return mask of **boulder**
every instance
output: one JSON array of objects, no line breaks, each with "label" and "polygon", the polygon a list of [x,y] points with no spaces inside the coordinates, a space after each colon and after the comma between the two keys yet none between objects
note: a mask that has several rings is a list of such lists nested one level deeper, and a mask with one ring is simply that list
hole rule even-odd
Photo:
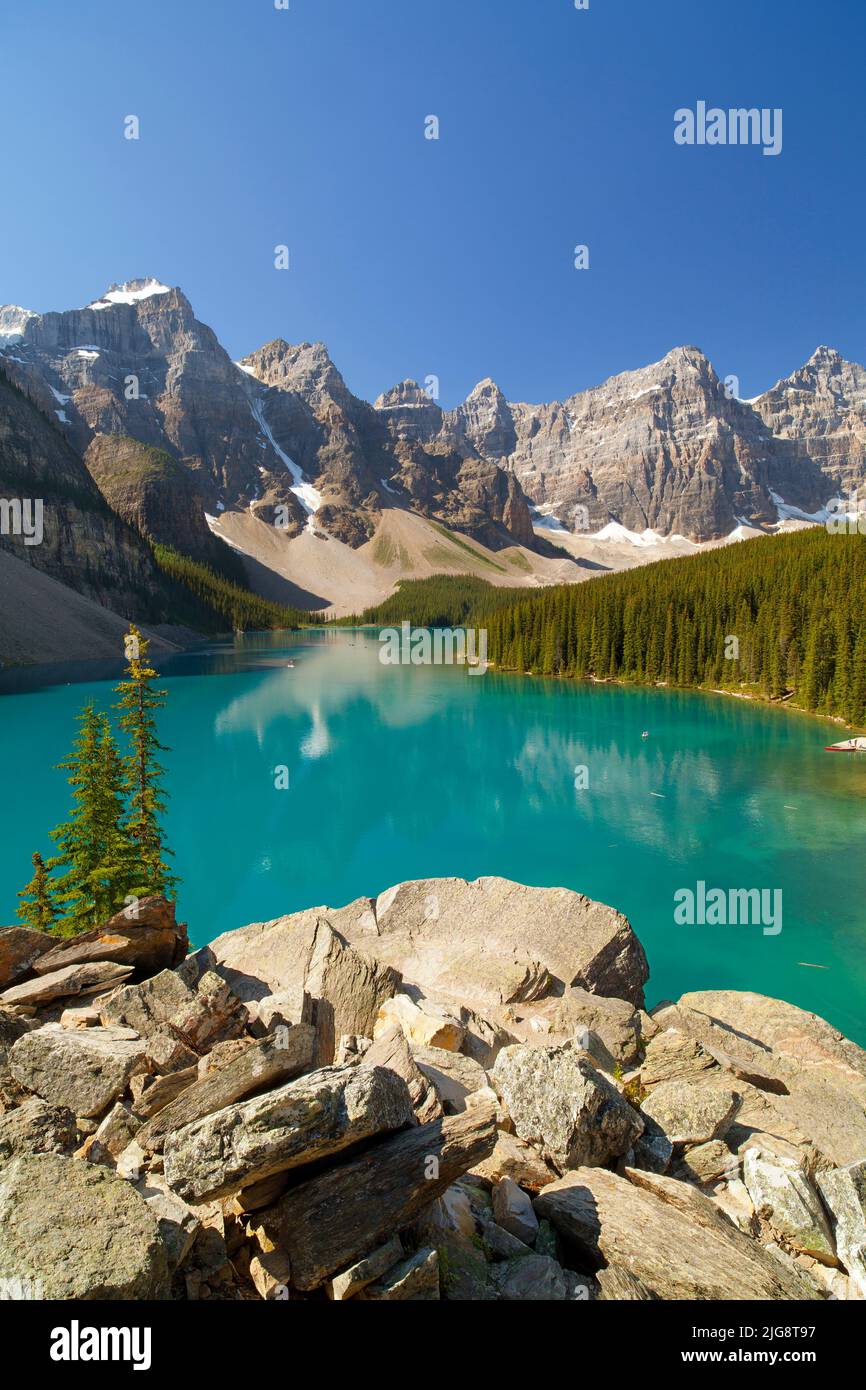
[{"label": "boulder", "polygon": [[499,1181],[493,1189],[492,1197],[495,1222],[502,1228],[529,1246],[535,1245],[539,1224],[533,1208],[532,1201],[512,1179],[505,1177]]},{"label": "boulder", "polygon": [[92,961],[109,960],[133,967],[137,980],[180,964],[189,949],[185,925],[175,921],[174,905],[164,898],[152,897],[139,899],[115,914],[101,927],[58,943],[33,965],[42,974],[71,965],[79,965]]},{"label": "boulder", "polygon": [[[775,999],[751,992],[703,991],[683,995],[679,1002],[654,1015],[660,1024],[674,1027],[711,1049],[719,1051],[745,1074],[750,1071],[759,1083],[735,1088],[743,1093],[744,1104],[766,1116],[764,1125],[755,1124],[753,1130],[779,1135],[800,1148],[803,1137],[818,1167],[840,1167],[866,1155],[866,1052],[817,1015]],[[782,1083],[776,1095],[769,1090],[768,1082]]]},{"label": "boulder", "polygon": [[553,1048],[514,1046],[501,1050],[492,1073],[493,1087],[503,1100],[518,1135],[532,1145],[558,1171],[585,1165],[603,1164],[625,1153],[643,1131],[643,1120],[612,1083],[594,1069],[580,1049],[569,1043]]},{"label": "boulder", "polygon": [[642,1030],[641,1011],[628,1001],[591,993],[586,989],[576,986],[565,991],[561,997],[554,997],[532,1005],[526,1009],[514,1009],[515,1021],[511,1026],[522,1042],[542,1041],[545,1045],[574,1040],[590,1052],[605,1070],[613,1071],[615,1067],[630,1068],[639,1061],[642,1051]]},{"label": "boulder", "polygon": [[100,1025],[100,1017],[98,1009],[91,1005],[63,1008],[59,1021],[65,1028],[81,1028],[96,1027]]},{"label": "boulder", "polygon": [[71,1111],[63,1107],[50,1105],[38,1097],[34,1096],[0,1117],[0,1164],[22,1154],[45,1153],[49,1152],[63,1154],[72,1152],[77,1141],[75,1118]]},{"label": "boulder", "polygon": [[429,1047],[457,1052],[464,1040],[464,1028],[455,1015],[422,998],[417,1003],[407,995],[400,993],[386,1000],[380,1007],[374,1020],[373,1035],[374,1040],[395,1025],[399,1025],[411,1047]]},{"label": "boulder", "polygon": [[480,1065],[468,1056],[442,1048],[432,1046],[411,1048],[413,1059],[439,1099],[445,1113],[453,1114],[465,1109],[467,1096],[489,1086],[487,1074]]},{"label": "boulder", "polygon": [[155,1218],[161,1239],[165,1247],[169,1270],[172,1275],[184,1262],[201,1227],[201,1219],[178,1195],[170,1190],[161,1176],[155,1173],[146,1173],[134,1182],[135,1189]]},{"label": "boulder", "polygon": [[108,988],[125,980],[132,972],[131,966],[102,961],[95,961],[79,964],[71,964],[11,987],[0,996],[0,1003],[7,1005],[45,1005],[57,999],[92,991],[101,987]]},{"label": "boulder", "polygon": [[390,1240],[373,1250],[351,1266],[337,1274],[325,1285],[328,1296],[335,1301],[345,1301],[356,1295],[368,1285],[378,1279],[402,1260],[404,1252],[400,1237],[395,1235]]},{"label": "boulder", "polygon": [[414,1060],[401,1027],[396,1024],[381,1033],[379,1037],[363,1054],[362,1063],[367,1066],[384,1066],[400,1075],[407,1084],[412,1105],[417,1119],[422,1123],[439,1117],[443,1112],[443,1107],[434,1087]]},{"label": "boulder", "polygon": [[104,1024],[132,1027],[143,1038],[155,1038],[163,1034],[170,1019],[190,1002],[194,993],[174,970],[167,969],[140,983],[128,985],[118,990],[100,1004],[100,1013]]},{"label": "boulder", "polygon": [[303,995],[308,995],[312,1002],[308,1012],[317,1032],[316,1064],[324,1065],[333,1061],[339,1036],[346,1034],[373,1036],[373,1024],[381,1004],[398,990],[401,981],[398,971],[365,958],[329,925],[322,909],[314,909],[291,916],[238,929],[216,939],[207,950],[214,968],[244,1002],[257,1005],[270,996],[291,994],[301,1009],[298,1021],[303,1017]]},{"label": "boulder", "polygon": [[197,1067],[193,1066],[180,1071],[157,1075],[150,1074],[133,1076],[130,1082],[130,1089],[132,1093],[133,1110],[139,1121],[147,1121],[173,1102],[183,1091],[194,1084],[198,1077]]},{"label": "boulder", "polygon": [[707,1073],[708,1079],[691,1080],[684,1078],[658,1083],[641,1103],[641,1110],[653,1119],[672,1144],[701,1144],[714,1139],[723,1138],[729,1129],[740,1103],[740,1096],[723,1083],[714,1079],[712,1073]]},{"label": "boulder", "polygon": [[866,1159],[837,1169],[821,1172],[816,1175],[816,1181],[825,1204],[832,1217],[837,1252],[861,1298],[866,1298]]},{"label": "boulder", "polygon": [[815,1297],[810,1285],[788,1270],[757,1242],[735,1229],[710,1201],[691,1186],[662,1176],[629,1170],[626,1177],[598,1168],[580,1168],[544,1189],[534,1202],[537,1214],[550,1220],[582,1265],[597,1269],[609,1264],[628,1270],[654,1298],[674,1300],[805,1299]]},{"label": "boulder", "polygon": [[9,1054],[16,1041],[29,1030],[30,1026],[26,1021],[0,1008],[0,1068],[5,1068],[8,1063]]},{"label": "boulder", "polygon": [[557,1174],[541,1157],[532,1146],[518,1136],[501,1129],[497,1131],[495,1146],[490,1156],[471,1170],[471,1175],[493,1185],[508,1176],[521,1187],[535,1193],[557,1178]]},{"label": "boulder", "polygon": [[643,1006],[643,986],[649,974],[644,952],[626,919],[614,910],[567,889],[527,887],[502,878],[488,877],[469,882],[457,878],[429,879],[397,884],[372,901],[365,898],[327,915],[333,926],[361,950],[398,970],[431,997],[454,999],[486,1015],[497,1007],[537,998],[573,986]]},{"label": "boulder", "polygon": [[52,1104],[67,1107],[77,1116],[97,1117],[121,1095],[131,1077],[144,1069],[145,1042],[124,1028],[94,1028],[83,1030],[68,1030],[57,1024],[48,1024],[19,1038],[11,1050],[9,1060],[10,1070],[17,1081]]},{"label": "boulder", "polygon": [[41,1297],[54,1300],[154,1300],[168,1297],[169,1274],[166,1251],[154,1216],[135,1189],[107,1169],[51,1153],[18,1157],[0,1168],[0,1277],[25,1277],[41,1289]]},{"label": "boulder", "polygon": [[802,1168],[793,1160],[764,1154],[757,1147],[746,1150],[743,1167],[743,1180],[757,1214],[792,1248],[831,1266],[838,1263],[833,1238],[819,1198]]},{"label": "boulder", "polygon": [[494,1279],[501,1301],[566,1301],[568,1293],[564,1270],[553,1258],[531,1253],[527,1256],[515,1258],[497,1267],[494,1273]]},{"label": "boulder", "polygon": [[134,1139],[140,1127],[140,1122],[130,1109],[121,1102],[117,1102],[101,1122],[92,1138],[108,1156],[116,1161]]},{"label": "boulder", "polygon": [[235,1103],[254,1092],[287,1080],[311,1065],[316,1037],[310,1025],[303,1024],[284,1030],[285,1034],[245,1046],[222,1067],[200,1076],[158,1111],[138,1133],[138,1141],[146,1151],[162,1150],[166,1135]]},{"label": "boulder", "polygon": [[30,971],[37,960],[56,945],[56,938],[46,933],[19,926],[0,928],[0,989],[5,989]]},{"label": "boulder", "polygon": [[485,1097],[461,1114],[411,1128],[370,1145],[354,1157],[345,1159],[288,1191],[264,1216],[275,1245],[285,1251],[291,1263],[293,1285],[302,1290],[317,1288],[362,1257],[370,1249],[410,1223],[468,1169],[489,1155],[495,1142],[495,1106]]},{"label": "boulder", "polygon": [[692,1181],[702,1186],[713,1185],[719,1182],[739,1178],[740,1160],[737,1154],[732,1153],[725,1141],[717,1139],[692,1146],[685,1150],[675,1171],[672,1176],[684,1181]]},{"label": "boulder", "polygon": [[437,1250],[423,1247],[397,1264],[378,1280],[367,1285],[360,1297],[366,1301],[438,1301],[440,1297],[439,1280],[439,1258]]},{"label": "boulder", "polygon": [[169,1185],[189,1202],[197,1203],[223,1196],[277,1173],[335,1154],[352,1144],[412,1123],[411,1103],[405,1081],[388,1069],[346,1066],[321,1069],[252,1099],[230,1105],[165,1136],[164,1170]]}]

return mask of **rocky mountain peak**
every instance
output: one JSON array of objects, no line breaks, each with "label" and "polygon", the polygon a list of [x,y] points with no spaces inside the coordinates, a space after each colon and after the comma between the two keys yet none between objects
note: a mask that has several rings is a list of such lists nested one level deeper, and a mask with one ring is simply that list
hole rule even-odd
[{"label": "rocky mountain peak", "polygon": [[172,288],[153,277],[147,277],[131,280],[121,284],[112,284],[103,296],[86,306],[91,309],[99,310],[122,304],[131,305],[153,297],[167,295],[173,293]]},{"label": "rocky mountain peak", "polygon": [[6,346],[21,340],[25,332],[28,321],[37,317],[36,313],[16,305],[0,305],[0,346]]},{"label": "rocky mountain peak", "polygon": [[419,406],[428,407],[432,406],[438,410],[438,406],[421,386],[414,379],[406,379],[379,396],[375,403],[375,408],[379,410],[386,410],[394,408]]},{"label": "rocky mountain peak", "polygon": [[267,385],[294,392],[316,403],[322,401],[333,401],[345,407],[350,404],[352,397],[341,374],[333,362],[325,344],[321,342],[296,344],[292,345],[282,338],[276,338],[242,359],[239,364],[243,370]]}]

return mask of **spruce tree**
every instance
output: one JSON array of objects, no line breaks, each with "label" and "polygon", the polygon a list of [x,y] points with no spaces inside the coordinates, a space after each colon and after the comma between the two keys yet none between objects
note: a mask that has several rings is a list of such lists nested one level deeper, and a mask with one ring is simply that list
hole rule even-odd
[{"label": "spruce tree", "polygon": [[128,834],[132,842],[134,859],[134,884],[132,890],[140,896],[153,893],[171,897],[178,880],[170,872],[163,857],[172,853],[163,844],[161,820],[167,801],[161,783],[165,771],[158,761],[158,753],[168,751],[157,739],[155,712],[165,704],[166,692],[155,687],[157,672],[147,664],[149,644],[137,627],[131,625],[125,639],[127,662],[125,677],[115,689],[120,698],[116,707],[121,711],[120,726],[129,739],[130,751],[125,761],[125,784],[129,806]]},{"label": "spruce tree", "polygon": [[69,819],[50,832],[59,849],[46,868],[64,870],[55,887],[57,901],[64,914],[58,929],[63,935],[74,935],[105,922],[123,903],[132,864],[128,838],[123,827],[124,811],[119,759],[107,717],[88,704],[79,715],[80,732],[73,744],[73,751],[59,766],[70,773],[68,780],[73,790],[73,809]]},{"label": "spruce tree", "polygon": [[22,902],[17,910],[17,915],[25,925],[33,930],[50,931],[57,917],[58,910],[54,897],[54,889],[45,864],[40,853],[36,852],[32,855],[33,875],[30,881],[18,895]]}]

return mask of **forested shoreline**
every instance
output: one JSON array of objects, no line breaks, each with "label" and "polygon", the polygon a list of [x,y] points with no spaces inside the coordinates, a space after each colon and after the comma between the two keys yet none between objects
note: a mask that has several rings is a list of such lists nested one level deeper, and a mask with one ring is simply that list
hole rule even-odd
[{"label": "forested shoreline", "polygon": [[387,624],[407,620],[419,625],[461,624],[485,626],[488,634],[488,660],[501,669],[543,675],[726,690],[794,704],[799,708],[866,726],[866,539],[815,528],[787,535],[761,538],[568,586],[553,587],[537,592],[497,589],[478,579],[463,581],[447,575],[403,583],[391,599],[362,615],[361,622]]}]

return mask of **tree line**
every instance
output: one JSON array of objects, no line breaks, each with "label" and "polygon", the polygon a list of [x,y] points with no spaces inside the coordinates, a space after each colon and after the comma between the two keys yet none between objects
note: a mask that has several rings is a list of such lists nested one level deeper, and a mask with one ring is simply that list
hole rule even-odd
[{"label": "tree line", "polygon": [[314,621],[317,615],[275,603],[261,597],[205,563],[195,560],[160,543],[154,543],[152,548],[158,568],[173,581],[181,585],[223,621],[236,630],[290,628],[297,628]]},{"label": "tree line", "polygon": [[759,538],[574,584],[535,591],[495,589],[481,580],[442,576],[402,584],[393,598],[362,615],[362,621],[391,624],[405,619],[418,625],[473,624],[487,627],[489,659],[500,668],[536,674],[688,687],[740,690],[866,726],[866,539],[856,535],[831,535],[822,527],[779,536]]},{"label": "tree line", "polygon": [[165,691],[154,686],[158,674],[147,662],[149,644],[136,627],[131,625],[124,640],[127,664],[123,679],[115,688],[118,732],[125,738],[122,752],[110,716],[89,702],[78,716],[79,729],[70,754],[58,767],[67,772],[73,803],[68,819],[49,832],[57,851],[46,859],[38,851],[32,855],[33,877],[19,894],[18,916],[28,927],[71,937],[99,925],[134,900],[153,894],[172,897],[178,882],[165,860],[171,853],[164,843],[162,821],[166,803],[159,753],[167,751],[157,737],[156,713],[165,704]]}]

